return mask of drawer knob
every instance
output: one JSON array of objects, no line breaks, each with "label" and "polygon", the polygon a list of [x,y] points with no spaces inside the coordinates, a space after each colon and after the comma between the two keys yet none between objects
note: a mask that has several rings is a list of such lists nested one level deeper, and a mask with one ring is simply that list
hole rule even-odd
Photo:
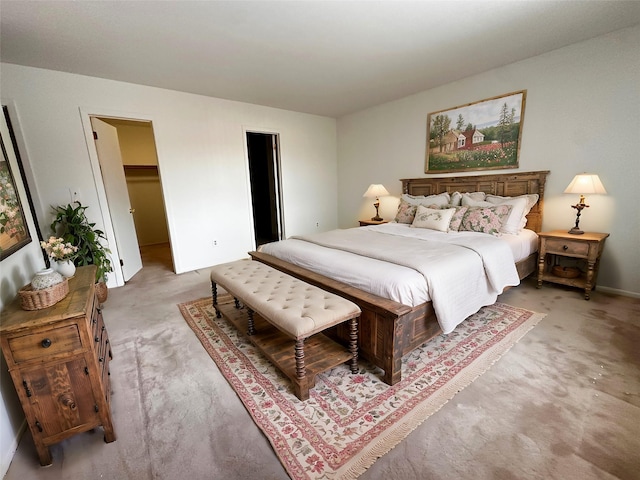
[{"label": "drawer knob", "polygon": [[48,348],[51,346],[52,342],[49,338],[46,338],[42,340],[41,344],[43,348]]},{"label": "drawer knob", "polygon": [[71,395],[67,394],[60,396],[60,402],[66,407],[67,407],[72,410],[76,410],[76,404],[74,399]]},{"label": "drawer knob", "polygon": [[567,250],[568,250],[569,247],[567,245],[563,245],[562,249],[566,251]]}]

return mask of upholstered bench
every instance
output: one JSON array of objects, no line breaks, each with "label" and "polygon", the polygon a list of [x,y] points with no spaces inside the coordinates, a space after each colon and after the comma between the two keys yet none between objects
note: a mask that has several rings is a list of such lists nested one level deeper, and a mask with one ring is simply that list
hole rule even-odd
[{"label": "upholstered bench", "polygon": [[[235,308],[241,308],[240,302],[246,307],[248,315],[247,322],[247,333],[252,343],[268,357],[293,383],[296,396],[301,400],[309,399],[309,389],[315,387],[315,375],[349,361],[352,373],[357,373],[357,322],[361,312],[359,307],[350,301],[304,282],[257,261],[241,260],[214,266],[211,270],[211,278],[213,302],[217,318],[222,317],[218,303],[217,286],[219,285],[235,298]],[[349,322],[349,344],[348,349],[338,344],[324,335],[317,335],[326,329],[344,322]],[[257,329],[255,313],[267,322]]]}]

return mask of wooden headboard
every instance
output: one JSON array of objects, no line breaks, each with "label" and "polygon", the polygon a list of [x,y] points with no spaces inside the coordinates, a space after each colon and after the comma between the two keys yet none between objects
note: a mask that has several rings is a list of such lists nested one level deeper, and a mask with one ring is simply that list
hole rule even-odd
[{"label": "wooden headboard", "polygon": [[447,192],[451,193],[456,191],[463,192],[469,192],[482,191],[489,194],[504,196],[516,196],[526,194],[539,194],[539,201],[531,210],[527,216],[526,228],[540,233],[542,227],[543,203],[545,182],[549,171],[538,171],[536,172],[520,172],[514,173],[465,176],[441,177],[406,179],[401,179],[403,187],[403,192],[412,195],[432,195]]}]

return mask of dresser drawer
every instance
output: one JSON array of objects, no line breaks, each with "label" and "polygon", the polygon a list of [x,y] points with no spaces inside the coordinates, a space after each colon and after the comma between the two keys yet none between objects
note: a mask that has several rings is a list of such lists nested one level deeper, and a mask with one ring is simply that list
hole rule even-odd
[{"label": "dresser drawer", "polygon": [[57,354],[64,354],[81,348],[82,346],[77,324],[65,326],[17,337],[9,338],[8,342],[12,353],[13,359],[16,364],[53,356]]},{"label": "dresser drawer", "polygon": [[564,239],[548,238],[545,241],[546,253],[550,253],[564,255],[587,257],[589,252],[589,242],[572,242]]}]

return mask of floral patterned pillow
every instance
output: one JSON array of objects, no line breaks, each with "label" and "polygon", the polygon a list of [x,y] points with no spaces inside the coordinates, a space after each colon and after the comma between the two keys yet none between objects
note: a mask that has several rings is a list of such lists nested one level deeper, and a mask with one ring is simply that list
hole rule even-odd
[{"label": "floral patterned pillow", "polygon": [[448,231],[450,222],[452,217],[455,212],[455,208],[443,209],[434,209],[420,205],[417,207],[417,211],[411,227],[420,228],[424,228],[446,232]]},{"label": "floral patterned pillow", "polygon": [[463,218],[469,207],[465,206],[457,206],[453,208],[457,209],[456,210],[451,219],[449,226],[449,231],[456,231],[460,230],[460,227],[462,223]]},{"label": "floral patterned pillow", "polygon": [[416,214],[417,206],[409,203],[402,199],[401,199],[395,219],[397,223],[411,224],[414,220],[415,214]]},{"label": "floral patterned pillow", "polygon": [[490,207],[468,207],[467,211],[464,215],[459,230],[462,231],[470,231],[484,233],[488,233],[496,236],[500,235],[500,230],[504,221],[507,219],[513,206],[504,204]]}]

